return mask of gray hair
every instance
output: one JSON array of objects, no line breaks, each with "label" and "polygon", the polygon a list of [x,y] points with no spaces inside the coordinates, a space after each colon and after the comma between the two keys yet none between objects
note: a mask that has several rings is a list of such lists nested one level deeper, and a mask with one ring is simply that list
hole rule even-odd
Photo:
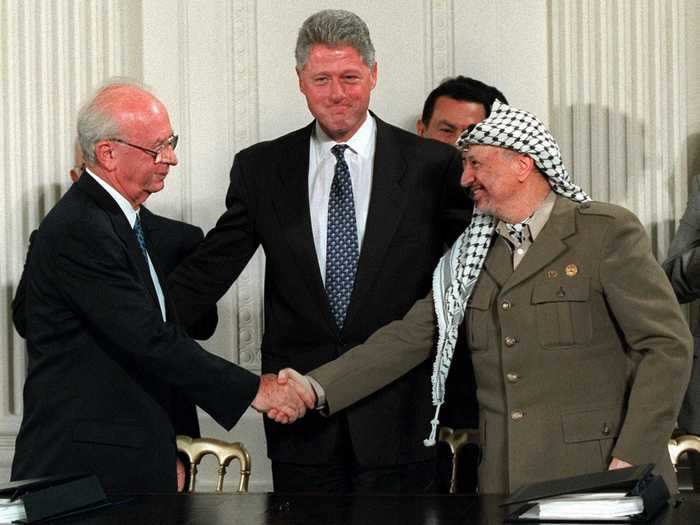
[{"label": "gray hair", "polygon": [[144,86],[135,80],[124,78],[113,78],[96,90],[92,97],[83,105],[78,114],[77,123],[77,139],[85,163],[96,163],[95,146],[99,141],[114,138],[120,138],[120,126],[115,117],[115,100],[109,96],[113,91],[129,87],[133,87],[148,92]]},{"label": "gray hair", "polygon": [[366,24],[357,14],[344,10],[329,10],[318,11],[306,19],[299,30],[295,51],[296,66],[298,70],[302,70],[308,59],[311,47],[315,44],[325,44],[331,46],[348,45],[354,48],[360,55],[367,66],[371,68],[375,65],[375,50],[370,38],[369,30]]}]

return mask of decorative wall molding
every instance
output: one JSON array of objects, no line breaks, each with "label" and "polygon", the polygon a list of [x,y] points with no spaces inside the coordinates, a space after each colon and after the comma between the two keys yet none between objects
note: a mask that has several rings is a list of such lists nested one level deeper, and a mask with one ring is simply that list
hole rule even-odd
[{"label": "decorative wall molding", "polygon": [[426,37],[426,65],[425,92],[429,93],[444,78],[455,75],[454,30],[455,25],[453,4],[453,0],[425,0],[424,9],[424,22]]},{"label": "decorative wall molding", "polygon": [[[256,5],[255,0],[236,0],[231,2],[227,20],[232,29],[232,53],[230,57],[229,82],[232,87],[233,98],[232,117],[229,121],[231,127],[230,131],[236,151],[258,142],[257,39]],[[263,326],[264,256],[262,250],[258,250],[236,283],[236,292],[238,329],[238,360],[242,366],[256,371],[260,370],[260,350]]]},{"label": "decorative wall molding", "polygon": [[686,140],[687,134],[685,1],[679,0],[612,1],[598,0],[584,2],[565,0],[550,2],[551,56],[550,108],[553,131],[562,146],[564,159],[577,182],[590,192],[594,199],[619,203],[637,214],[651,236],[653,248],[657,257],[664,258],[676,227],[676,220],[683,212],[687,190]]}]

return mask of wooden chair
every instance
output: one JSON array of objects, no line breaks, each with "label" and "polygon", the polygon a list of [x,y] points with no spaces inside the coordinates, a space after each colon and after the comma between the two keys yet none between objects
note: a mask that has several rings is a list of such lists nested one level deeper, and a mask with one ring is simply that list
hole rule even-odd
[{"label": "wooden chair", "polygon": [[700,437],[695,435],[686,434],[670,439],[668,447],[670,458],[675,470],[677,471],[677,464],[680,456],[687,452],[691,452],[700,453]]},{"label": "wooden chair", "polygon": [[461,449],[467,445],[472,444],[478,446],[480,445],[480,435],[478,429],[459,429],[455,430],[450,427],[445,426],[441,426],[439,430],[438,440],[447,444],[451,450],[452,456],[452,472],[450,482],[449,493],[454,495],[457,491],[458,483],[458,471],[459,453]]},{"label": "wooden chair", "polygon": [[177,449],[188,457],[190,465],[190,478],[188,491],[194,493],[198,466],[204,456],[211,454],[216,456],[219,464],[218,471],[217,492],[222,492],[226,469],[233,459],[238,459],[240,466],[240,477],[238,489],[239,494],[248,492],[248,486],[251,470],[251,459],[249,454],[240,442],[232,443],[212,438],[193,438],[179,434],[176,438]]}]

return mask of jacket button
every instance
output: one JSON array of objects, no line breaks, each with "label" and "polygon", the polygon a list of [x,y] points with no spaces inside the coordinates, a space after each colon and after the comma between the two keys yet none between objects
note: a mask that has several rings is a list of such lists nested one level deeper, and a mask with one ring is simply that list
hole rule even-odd
[{"label": "jacket button", "polygon": [[610,429],[607,423],[604,423],[602,430],[602,434],[606,436],[610,434]]},{"label": "jacket button", "polygon": [[524,416],[524,412],[520,410],[514,410],[511,414],[511,419],[515,421],[522,419]]},{"label": "jacket button", "polygon": [[505,336],[504,342],[507,347],[513,347],[518,341],[516,337],[511,336],[507,336],[506,338]]},{"label": "jacket button", "polygon": [[516,383],[520,380],[520,376],[516,373],[507,373],[506,376],[508,382],[512,383]]},{"label": "jacket button", "polygon": [[507,311],[511,309],[512,305],[511,301],[505,300],[502,303],[501,308],[502,306],[502,310]]}]

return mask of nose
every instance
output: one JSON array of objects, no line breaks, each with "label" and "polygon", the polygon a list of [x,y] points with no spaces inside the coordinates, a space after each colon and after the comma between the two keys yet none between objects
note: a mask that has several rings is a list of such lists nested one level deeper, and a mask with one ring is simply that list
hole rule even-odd
[{"label": "nose", "polygon": [[330,92],[331,99],[335,101],[341,100],[344,96],[344,88],[341,82],[336,80],[331,81]]},{"label": "nose", "polygon": [[174,166],[178,164],[177,156],[173,147],[169,145],[160,151],[160,155],[159,162]]},{"label": "nose", "polygon": [[467,162],[463,162],[463,172],[461,178],[460,183],[462,187],[466,188],[470,187],[473,183],[475,179],[474,174],[472,169]]}]

